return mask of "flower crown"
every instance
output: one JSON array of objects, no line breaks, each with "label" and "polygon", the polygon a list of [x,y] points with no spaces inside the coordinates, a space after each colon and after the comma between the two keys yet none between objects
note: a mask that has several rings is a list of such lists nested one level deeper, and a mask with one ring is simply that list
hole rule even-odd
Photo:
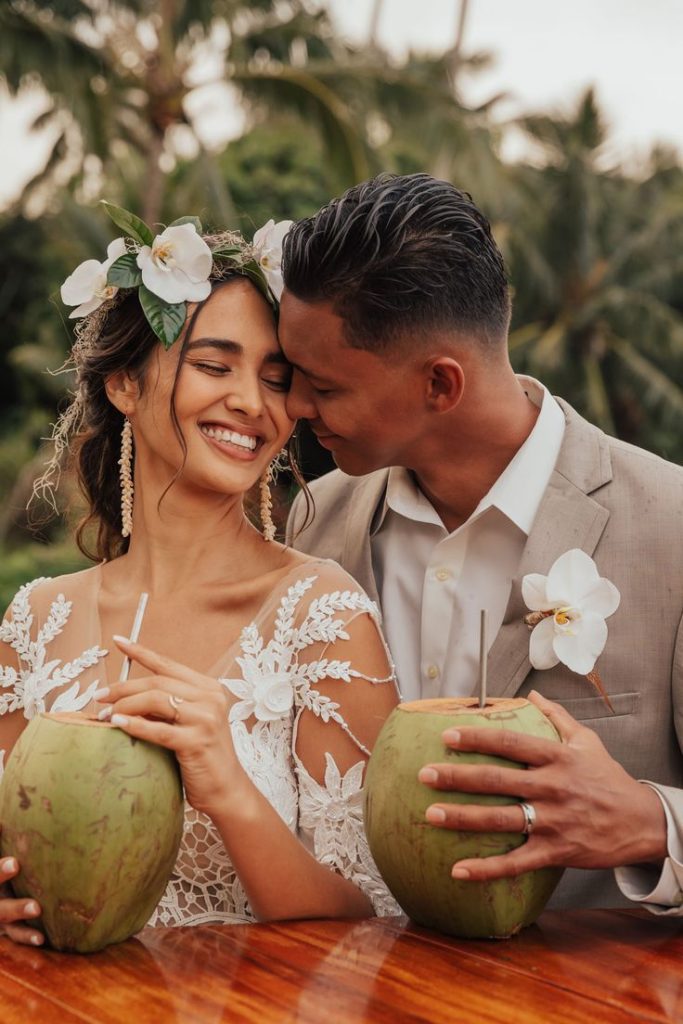
[{"label": "flower crown", "polygon": [[202,224],[196,216],[187,216],[177,219],[156,236],[146,223],[132,213],[110,203],[101,201],[108,215],[125,234],[110,243],[105,261],[87,260],[80,264],[61,286],[60,293],[64,304],[78,307],[69,314],[70,318],[85,317],[113,298],[120,289],[137,289],[142,310],[151,328],[167,349],[178,339],[186,319],[186,303],[204,301],[211,292],[210,277],[215,264],[219,262],[229,269],[248,277],[277,311],[283,288],[281,269],[282,242],[293,221],[269,222],[256,232],[250,246],[237,232],[222,237],[217,247],[212,249],[202,237]]}]

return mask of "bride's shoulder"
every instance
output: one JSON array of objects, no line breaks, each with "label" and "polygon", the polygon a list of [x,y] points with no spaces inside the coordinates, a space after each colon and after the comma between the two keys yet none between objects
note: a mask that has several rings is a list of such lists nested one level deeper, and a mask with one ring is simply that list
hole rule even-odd
[{"label": "bride's shoulder", "polygon": [[28,612],[42,616],[49,614],[51,607],[56,604],[61,605],[71,604],[75,600],[86,597],[99,578],[99,566],[93,566],[86,569],[53,577],[38,577],[22,585],[14,596],[7,611],[15,617]]},{"label": "bride's shoulder", "polygon": [[283,596],[298,595],[300,603],[310,608],[311,602],[318,602],[325,597],[339,604],[348,606],[349,610],[366,610],[377,616],[377,606],[367,595],[360,584],[336,562],[330,559],[306,556],[297,551],[293,553],[298,557],[283,578],[279,590]]}]

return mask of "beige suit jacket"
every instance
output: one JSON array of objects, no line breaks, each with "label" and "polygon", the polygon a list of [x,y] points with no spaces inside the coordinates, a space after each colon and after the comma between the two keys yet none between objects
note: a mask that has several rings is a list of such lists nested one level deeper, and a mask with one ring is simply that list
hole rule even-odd
[{"label": "beige suit jacket", "polygon": [[[608,436],[582,418],[561,400],[567,426],[558,461],[531,530],[512,589],[503,624],[491,649],[489,661],[489,691],[492,696],[525,696],[532,687],[563,705],[577,719],[597,732],[610,752],[633,777],[657,783],[683,840],[683,509],[683,469]],[[521,592],[521,579],[527,572],[546,573],[559,555],[576,546],[594,557],[600,574],[613,582],[621,592],[620,608],[608,621],[609,638],[597,665],[616,713],[612,714],[587,681],[560,665],[548,671],[534,671],[529,662],[529,632],[522,619],[526,611]],[[336,470],[312,484],[316,508],[314,522],[299,532],[304,519],[304,504],[300,496],[295,500],[288,525],[288,540],[299,549],[339,561],[376,601],[378,597],[372,570],[370,539],[373,520],[385,494],[388,469],[354,479]],[[627,906],[611,871],[567,871],[551,906]]]}]

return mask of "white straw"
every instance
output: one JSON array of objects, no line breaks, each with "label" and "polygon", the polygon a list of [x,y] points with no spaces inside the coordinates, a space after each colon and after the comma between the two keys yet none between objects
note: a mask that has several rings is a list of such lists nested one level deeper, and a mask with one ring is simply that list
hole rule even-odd
[{"label": "white straw", "polygon": [[[129,638],[130,642],[137,642],[140,633],[142,622],[148,599],[148,593],[142,591],[139,601],[131,633]],[[125,682],[128,678],[130,667],[130,659],[127,655],[124,660],[119,678],[119,682]]]}]

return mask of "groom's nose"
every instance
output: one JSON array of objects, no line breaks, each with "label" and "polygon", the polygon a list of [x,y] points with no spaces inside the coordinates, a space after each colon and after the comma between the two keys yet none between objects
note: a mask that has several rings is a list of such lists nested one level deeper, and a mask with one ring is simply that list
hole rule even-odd
[{"label": "groom's nose", "polygon": [[291,383],[286,402],[286,409],[290,419],[314,419],[317,415],[317,408],[312,390],[305,376],[298,370],[294,368]]}]

